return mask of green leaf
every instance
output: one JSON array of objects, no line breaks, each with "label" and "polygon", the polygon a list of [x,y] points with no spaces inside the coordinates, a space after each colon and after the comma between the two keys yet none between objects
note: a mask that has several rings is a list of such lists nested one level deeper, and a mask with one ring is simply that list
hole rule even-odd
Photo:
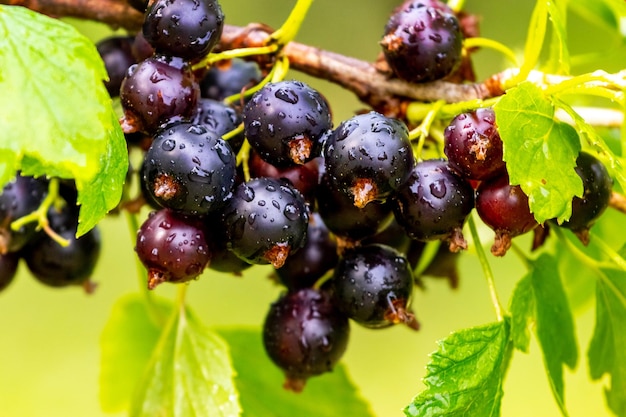
[{"label": "green leaf", "polygon": [[150,306],[146,301],[146,297],[139,294],[133,294],[120,298],[114,305],[109,318],[103,330],[101,342],[100,404],[105,412],[119,412],[128,409],[132,395],[150,359],[150,353],[156,346],[163,327],[163,318],[167,318],[172,308],[172,303],[155,298]]},{"label": "green leaf", "polygon": [[363,400],[350,380],[343,366],[335,366],[332,372],[309,378],[303,392],[297,394],[283,389],[284,375],[269,359],[263,348],[262,337],[259,329],[223,329],[218,332],[229,344],[237,375],[235,380],[240,396],[244,417],[283,417],[306,416],[324,417],[351,416],[367,417],[372,415],[367,403]]},{"label": "green leaf", "polygon": [[79,199],[83,204],[80,214],[81,227],[79,233],[84,233],[118,203],[128,164],[124,138],[114,113],[110,99],[102,81],[107,75],[100,56],[92,42],[67,23],[41,15],[23,7],[1,5],[0,10],[0,90],[4,94],[0,105],[0,124],[4,128],[0,139],[0,187],[12,179],[19,168],[26,175],[44,175],[76,179],[79,191]]},{"label": "green leaf", "polygon": [[175,310],[156,347],[152,353],[147,371],[140,383],[137,392],[131,404],[130,417],[152,417],[156,416],[167,417],[231,417],[240,415],[238,396],[233,380],[234,376],[229,354],[228,347],[218,335],[199,324],[182,306]]},{"label": "green leaf", "polygon": [[564,123],[558,122],[554,117],[555,108],[551,102],[545,98],[540,89],[531,83],[525,82],[518,86],[510,89],[495,106],[497,123],[504,146],[504,157],[512,184],[519,184],[524,192],[528,195],[530,208],[539,223],[555,218],[560,222],[568,219],[571,215],[571,201],[574,196],[582,196],[583,190],[582,181],[575,171],[576,159],[580,150],[580,141],[575,129]]},{"label": "green leaf", "polygon": [[414,398],[404,411],[408,417],[464,416],[481,417],[494,417],[500,415],[500,406],[503,393],[502,388],[505,374],[509,363],[512,347],[509,322],[507,320],[473,328],[457,331],[438,343],[440,348],[431,355],[431,360],[427,367],[427,374],[424,379],[427,389]]},{"label": "green leaf", "polygon": [[529,325],[534,325],[539,343],[542,350],[544,362],[552,391],[563,415],[568,415],[565,404],[563,373],[563,364],[572,369],[576,368],[578,357],[577,343],[575,335],[574,321],[563,284],[560,278],[557,260],[548,254],[544,253],[535,260],[530,262],[530,269],[528,273],[518,284],[513,293],[511,304],[512,325],[511,330],[515,347],[525,352],[529,350]]},{"label": "green leaf", "polygon": [[588,352],[588,357],[591,379],[596,380],[601,378],[607,373],[610,377],[610,383],[605,389],[607,403],[617,416],[626,416],[626,279],[626,273],[622,270],[615,270],[606,268],[602,270],[601,278],[597,281],[596,290],[596,321],[594,331]]}]

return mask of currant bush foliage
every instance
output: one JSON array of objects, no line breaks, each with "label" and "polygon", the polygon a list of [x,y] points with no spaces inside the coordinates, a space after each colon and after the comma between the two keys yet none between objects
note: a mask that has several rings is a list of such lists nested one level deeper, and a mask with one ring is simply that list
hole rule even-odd
[{"label": "currant bush foliage", "polygon": [[[607,407],[617,416],[626,416],[626,246],[617,252],[594,234],[586,248],[558,225],[570,218],[572,199],[584,195],[583,183],[574,168],[581,149],[592,152],[607,166],[619,194],[626,189],[623,153],[626,149],[626,128],[621,127],[621,137],[614,141],[573,105],[570,97],[602,99],[600,107],[624,113],[626,82],[624,71],[614,74],[598,71],[570,75],[571,59],[566,12],[572,11],[605,28],[617,44],[626,41],[621,24],[626,17],[626,3],[618,0],[585,0],[562,2],[538,0],[532,15],[523,56],[519,58],[504,45],[480,38],[466,40],[476,46],[493,47],[515,62],[504,82],[505,94],[494,98],[456,103],[409,103],[406,121],[415,128],[408,133],[420,160],[428,154],[423,145],[430,133],[436,138],[455,114],[492,106],[503,145],[503,157],[511,184],[519,185],[528,197],[531,213],[557,240],[530,254],[513,245],[528,270],[514,288],[508,309],[500,304],[489,264],[476,229],[476,216],[469,215],[470,245],[482,262],[496,313],[496,321],[457,331],[440,341],[425,371],[424,387],[404,409],[406,416],[499,416],[507,371],[517,352],[528,352],[533,336],[541,349],[549,385],[562,414],[568,416],[564,368],[575,369],[586,355],[592,380],[603,380]],[[107,412],[128,411],[130,416],[174,416],[373,415],[366,401],[361,397],[341,364],[320,379],[314,378],[298,397],[281,389],[282,372],[274,367],[261,347],[259,329],[208,329],[184,302],[185,286],[174,303],[146,293],[122,297],[115,305],[102,334],[100,405]],[[0,100],[0,187],[10,182],[18,171],[25,175],[74,179],[81,208],[77,235],[84,235],[121,201],[129,165],[124,135],[103,82],[108,76],[95,46],[70,25],[20,7],[0,6],[0,91],[12,100]],[[563,252],[595,276],[595,327],[589,347],[578,346],[575,321],[566,290],[568,278],[562,273]],[[313,0],[298,0],[286,22],[270,39],[281,47],[293,40]],[[285,78],[285,57],[281,57],[264,83]],[[463,1],[449,2],[457,8]]]}]

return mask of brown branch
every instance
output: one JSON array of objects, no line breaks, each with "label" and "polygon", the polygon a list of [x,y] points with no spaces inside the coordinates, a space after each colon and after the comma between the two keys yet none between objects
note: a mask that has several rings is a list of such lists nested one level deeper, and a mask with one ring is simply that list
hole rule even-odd
[{"label": "brown branch", "polygon": [[34,11],[54,17],[72,17],[83,19],[98,21],[109,25],[114,28],[124,28],[134,33],[141,28],[143,21],[143,14],[132,8],[124,0],[0,0],[0,4],[6,4],[26,7]]},{"label": "brown branch", "polygon": [[626,214],[626,196],[623,195],[617,192],[613,191],[610,197],[609,204],[609,206],[625,214]]},{"label": "brown branch", "polygon": [[[498,77],[483,84],[458,84],[440,81],[424,84],[412,84],[396,79],[391,79],[376,68],[375,64],[295,42],[291,42],[284,47],[283,52],[290,61],[292,68],[302,72],[337,84],[349,90],[365,103],[386,113],[396,113],[406,102],[416,100],[429,102],[442,99],[448,102],[454,102],[491,97],[502,93]],[[0,4],[20,5],[54,17],[66,16],[99,21],[115,27],[120,27],[134,33],[141,28],[143,16],[122,0],[0,0]],[[271,29],[261,24],[252,24],[245,27],[225,26],[219,48],[221,50],[264,45],[268,40]]]}]

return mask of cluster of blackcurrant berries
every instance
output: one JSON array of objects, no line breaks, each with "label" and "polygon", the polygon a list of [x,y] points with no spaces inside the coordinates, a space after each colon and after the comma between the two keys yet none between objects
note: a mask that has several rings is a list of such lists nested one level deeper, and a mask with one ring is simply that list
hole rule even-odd
[{"label": "cluster of blackcurrant berries", "polygon": [[47,213],[48,227],[61,238],[67,240],[68,246],[62,246],[40,227],[37,220],[25,224],[16,229],[12,227],[13,222],[39,210],[48,194],[49,180],[18,174],[15,179],[4,186],[0,195],[0,292],[11,283],[17,272],[20,258],[24,260],[30,273],[40,282],[51,287],[82,286],[88,294],[94,290],[95,284],[89,280],[99,257],[101,244],[99,230],[95,228],[78,238],[75,237],[78,225],[78,208],[76,204],[76,191],[73,185],[67,182],[61,183],[59,200],[50,206]]},{"label": "cluster of blackcurrant berries", "polygon": [[[139,228],[135,252],[148,271],[148,289],[165,282],[182,283],[198,278],[207,268],[236,274],[253,265],[271,265],[286,291],[270,307],[264,323],[263,340],[268,355],[286,373],[286,387],[299,392],[309,377],[331,370],[346,349],[351,321],[368,328],[385,328],[401,322],[414,330],[419,327],[411,306],[416,269],[427,241],[444,241],[426,273],[445,276],[456,286],[455,254],[467,247],[462,230],[473,208],[496,233],[493,254],[504,255],[513,237],[538,227],[521,188],[509,184],[493,109],[481,109],[456,116],[445,131],[445,159],[418,160],[405,123],[373,111],[355,115],[334,127],[330,108],[324,96],[303,82],[290,80],[267,83],[239,106],[227,106],[222,99],[258,83],[262,75],[257,68],[236,60],[226,71],[217,67],[199,75],[190,68],[212,50],[219,38],[225,16],[215,0],[160,0],[136,6],[146,13],[143,31],[124,47],[99,47],[108,70],[124,74],[110,79],[110,94],[119,94],[124,113],[121,123],[131,145],[138,134],[144,155],[138,172],[142,199],[154,209]],[[431,81],[449,76],[460,66],[462,34],[453,11],[438,1],[407,1],[390,17],[382,43],[385,58],[397,77],[413,82]],[[582,153],[578,170],[585,184],[585,197],[574,201],[574,216],[565,225],[584,235],[607,205],[611,182],[603,166],[589,154]],[[239,126],[243,133],[233,136]]]}]

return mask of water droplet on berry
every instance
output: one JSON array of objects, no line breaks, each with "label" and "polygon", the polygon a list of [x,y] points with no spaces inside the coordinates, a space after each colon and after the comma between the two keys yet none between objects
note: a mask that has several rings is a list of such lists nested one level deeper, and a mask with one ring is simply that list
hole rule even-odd
[{"label": "water droplet on berry", "polygon": [[298,96],[294,91],[282,88],[279,88],[275,93],[275,97],[281,100],[291,104],[296,104],[299,100]]},{"label": "water droplet on berry", "polygon": [[176,146],[176,142],[174,140],[170,139],[164,141],[161,147],[162,147],[163,151],[164,151],[168,152],[173,150]]},{"label": "water droplet on berry", "polygon": [[445,197],[447,190],[445,183],[443,179],[440,179],[430,184],[430,191],[432,195],[440,199]]}]

